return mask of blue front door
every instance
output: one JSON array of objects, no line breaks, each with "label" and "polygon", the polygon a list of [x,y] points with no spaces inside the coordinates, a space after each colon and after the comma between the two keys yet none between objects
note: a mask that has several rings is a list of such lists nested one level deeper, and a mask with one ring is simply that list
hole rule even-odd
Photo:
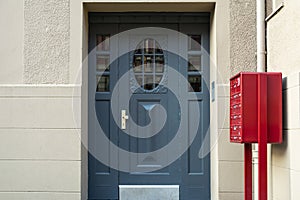
[{"label": "blue front door", "polygon": [[180,185],[180,200],[201,199],[206,200],[210,199],[210,159],[209,152],[205,155],[198,154],[205,137],[209,137],[209,55],[204,52],[209,52],[209,14],[197,14],[185,16],[185,14],[149,14],[130,13],[126,15],[91,13],[89,27],[89,112],[95,111],[95,115],[89,114],[89,199],[118,199],[118,185]]}]

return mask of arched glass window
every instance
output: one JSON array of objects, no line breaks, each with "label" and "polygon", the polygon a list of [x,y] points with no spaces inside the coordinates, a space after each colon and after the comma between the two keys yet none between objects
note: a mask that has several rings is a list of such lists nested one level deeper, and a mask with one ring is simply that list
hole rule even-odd
[{"label": "arched glass window", "polygon": [[135,51],[134,50],[133,61],[133,69],[135,76],[135,78],[140,87],[144,89],[145,90],[151,90],[155,89],[159,85],[162,80],[165,69],[164,70],[165,61],[164,54],[162,49],[156,40],[149,38],[145,39],[139,43]]}]

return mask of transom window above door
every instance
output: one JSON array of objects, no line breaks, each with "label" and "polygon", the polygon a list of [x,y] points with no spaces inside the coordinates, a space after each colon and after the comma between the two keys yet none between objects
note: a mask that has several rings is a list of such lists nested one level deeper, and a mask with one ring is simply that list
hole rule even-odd
[{"label": "transom window above door", "polygon": [[137,46],[134,52],[133,58],[133,69],[136,81],[141,88],[147,91],[150,91],[158,87],[162,80],[165,69],[165,60],[163,51],[159,44],[156,40],[151,38],[148,38],[141,41]]}]

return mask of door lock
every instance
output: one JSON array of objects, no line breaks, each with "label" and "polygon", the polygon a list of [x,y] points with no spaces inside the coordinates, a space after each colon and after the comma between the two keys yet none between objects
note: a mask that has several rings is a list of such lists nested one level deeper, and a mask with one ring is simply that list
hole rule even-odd
[{"label": "door lock", "polygon": [[128,114],[127,116],[126,114],[126,110],[121,110],[121,129],[124,130],[126,129],[126,120],[130,119],[129,118]]}]

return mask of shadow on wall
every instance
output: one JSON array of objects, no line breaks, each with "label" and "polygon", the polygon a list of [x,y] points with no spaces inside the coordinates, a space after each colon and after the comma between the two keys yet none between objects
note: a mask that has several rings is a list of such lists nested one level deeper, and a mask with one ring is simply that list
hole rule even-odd
[{"label": "shadow on wall", "polygon": [[272,144],[271,147],[272,156],[271,157],[271,185],[271,199],[290,199],[290,174],[289,169],[290,161],[289,156],[290,158],[289,145],[289,135],[286,129],[288,126],[288,120],[290,120],[287,113],[291,110],[291,106],[288,102],[288,93],[286,88],[287,84],[287,78],[285,77],[282,81],[283,85],[282,100],[282,108],[283,116],[282,120],[283,130],[283,142],[280,144]]},{"label": "shadow on wall", "polygon": [[[286,154],[287,149],[288,145],[287,140],[288,142],[288,136],[286,132],[284,131],[284,127],[287,127],[287,120],[288,122],[287,115],[288,108],[287,99],[287,92],[284,92],[284,90],[286,90],[287,81],[287,77],[284,77],[282,81],[282,91],[283,89],[282,96],[282,118],[283,136],[283,140],[282,144],[272,144],[272,154],[276,154],[276,156],[285,156]],[[274,164],[272,159],[272,165]]]},{"label": "shadow on wall", "polygon": [[[284,132],[284,127],[287,127],[288,118],[287,114],[288,110],[287,96],[287,92],[284,92],[284,90],[286,90],[287,81],[287,77],[284,77],[282,81],[282,91],[283,89],[282,96],[282,118],[283,136],[283,140],[281,144],[272,144],[272,154],[274,154],[277,156],[286,156],[287,152],[288,142],[288,135],[285,130]],[[272,159],[272,165],[274,164]]]}]

